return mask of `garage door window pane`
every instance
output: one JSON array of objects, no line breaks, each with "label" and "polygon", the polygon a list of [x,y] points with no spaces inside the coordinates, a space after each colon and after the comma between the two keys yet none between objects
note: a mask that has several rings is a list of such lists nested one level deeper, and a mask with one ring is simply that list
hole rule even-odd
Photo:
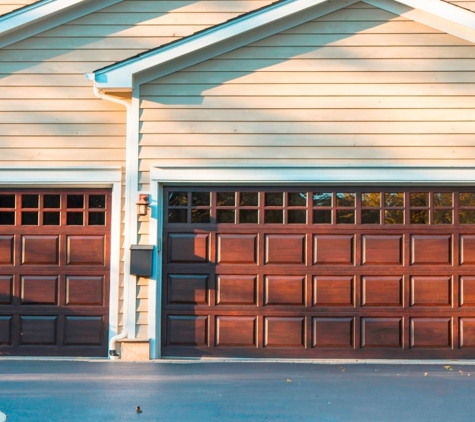
[{"label": "garage door window pane", "polygon": [[67,215],[67,225],[83,225],[84,220],[83,213],[81,212],[68,212]]},{"label": "garage door window pane", "polygon": [[434,193],[433,197],[434,201],[434,207],[452,207],[453,201],[451,192],[444,192],[440,193]]},{"label": "garage door window pane", "polygon": [[0,212],[0,225],[14,225],[15,223],[15,213],[13,212]]},{"label": "garage door window pane", "polygon": [[89,198],[89,208],[105,208],[106,203],[105,199],[105,195],[90,195]]},{"label": "garage door window pane", "polygon": [[258,206],[258,193],[256,192],[241,192],[240,195],[240,206]]},{"label": "garage door window pane", "polygon": [[22,225],[38,225],[38,212],[22,212]]},{"label": "garage door window pane", "polygon": [[82,195],[68,195],[67,198],[67,208],[83,208],[84,204],[84,196]]},{"label": "garage door window pane", "polygon": [[60,195],[44,195],[43,200],[43,204],[44,208],[60,208]]},{"label": "garage door window pane", "polygon": [[419,192],[415,192],[410,194],[410,206],[413,207],[428,207],[429,205],[429,195],[427,192],[417,193]]},{"label": "garage door window pane", "polygon": [[105,213],[103,212],[89,212],[89,225],[105,225]]},{"label": "garage door window pane", "polygon": [[471,206],[469,207],[475,206],[475,193],[460,193],[459,196],[459,205],[462,206]]},{"label": "garage door window pane", "polygon": [[169,193],[168,204],[171,206],[185,206],[188,204],[187,193],[185,192],[171,192]]},{"label": "garage door window pane", "polygon": [[235,206],[236,201],[235,200],[235,192],[217,192],[217,206]]},{"label": "garage door window pane", "polygon": [[60,213],[58,212],[44,212],[43,215],[43,225],[60,225]]},{"label": "garage door window pane", "polygon": [[193,192],[192,195],[192,206],[209,206],[210,204],[210,192]]},{"label": "garage door window pane", "polygon": [[385,224],[403,224],[404,222],[404,215],[403,210],[386,210],[385,213]]},{"label": "garage door window pane", "polygon": [[277,193],[265,193],[265,206],[283,206],[283,194],[284,193],[281,192]]},{"label": "garage door window pane", "polygon": [[39,205],[38,199],[38,195],[23,195],[22,198],[22,208],[38,208],[38,203]]},{"label": "garage door window pane", "polygon": [[388,207],[403,207],[404,205],[404,193],[400,192],[388,192],[390,193],[385,193],[385,206]]},{"label": "garage door window pane", "polygon": [[337,193],[336,196],[337,206],[346,207],[354,207],[355,205],[355,194],[353,193]]},{"label": "garage door window pane", "polygon": [[337,220],[337,224],[354,224],[355,222],[355,211],[353,210],[337,210],[336,218]]},{"label": "garage door window pane", "polygon": [[381,205],[381,196],[379,192],[370,192],[368,193],[362,193],[361,196],[361,206],[364,207],[380,207]]},{"label": "garage door window pane", "polygon": [[434,210],[434,224],[452,224],[452,210]]},{"label": "garage door window pane", "polygon": [[289,192],[288,195],[288,205],[291,206],[306,206],[307,204],[307,193],[303,192]]},{"label": "garage door window pane", "polygon": [[0,208],[15,208],[15,195],[0,195]]},{"label": "garage door window pane", "polygon": [[233,210],[217,210],[217,222],[220,223],[235,223],[235,211]]},{"label": "garage door window pane", "polygon": [[283,224],[283,210],[265,210],[265,223],[268,224]]},{"label": "garage door window pane", "polygon": [[316,192],[317,193],[313,193],[313,206],[316,207],[331,206],[332,204],[332,193],[328,193]]},{"label": "garage door window pane", "polygon": [[210,223],[210,211],[208,210],[194,209],[191,212],[191,222],[194,223]]},{"label": "garage door window pane", "polygon": [[288,223],[291,224],[306,224],[306,210],[288,210]]},{"label": "garage door window pane", "polygon": [[459,219],[461,224],[475,224],[475,210],[460,210],[459,215]]},{"label": "garage door window pane", "polygon": [[410,215],[411,224],[429,224],[429,217],[428,210],[411,210]]},{"label": "garage door window pane", "polygon": [[168,222],[171,223],[186,223],[187,221],[187,210],[185,209],[170,209],[168,213]]},{"label": "garage door window pane", "polygon": [[361,213],[361,223],[364,224],[380,224],[381,221],[380,216],[380,211],[379,209],[377,210],[362,210]]},{"label": "garage door window pane", "polygon": [[257,224],[258,222],[258,210],[242,210],[241,208],[239,215],[239,222],[243,224]]},{"label": "garage door window pane", "polygon": [[313,223],[316,224],[331,224],[332,220],[331,215],[331,210],[314,210],[313,213]]}]

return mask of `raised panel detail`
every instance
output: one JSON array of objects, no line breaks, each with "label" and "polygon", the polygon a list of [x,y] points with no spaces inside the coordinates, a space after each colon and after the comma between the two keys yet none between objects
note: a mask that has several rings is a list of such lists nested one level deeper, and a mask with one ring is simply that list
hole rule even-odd
[{"label": "raised panel detail", "polygon": [[403,306],[403,281],[402,277],[394,276],[366,276],[362,278],[362,287],[361,296],[362,306]]},{"label": "raised panel detail", "polygon": [[3,345],[11,345],[12,343],[11,332],[12,324],[12,317],[10,316],[0,316],[0,344]]},{"label": "raised panel detail", "polygon": [[317,348],[354,348],[354,319],[351,317],[334,317],[332,318],[320,317],[313,318],[312,335],[313,338],[312,343],[312,347]]},{"label": "raised panel detail", "polygon": [[58,248],[58,236],[23,236],[22,241],[22,264],[29,265],[56,265],[59,263]]},{"label": "raised panel detail", "polygon": [[266,317],[264,321],[264,347],[288,347],[303,348],[305,344],[305,319],[302,317]]},{"label": "raised panel detail", "polygon": [[314,294],[313,301],[313,306],[354,306],[354,279],[350,276],[315,276],[313,282],[313,290]]},{"label": "raised panel detail", "polygon": [[182,316],[174,315],[172,316],[168,316],[167,326],[168,341],[168,345],[175,346],[188,346],[192,347],[201,346],[208,346],[208,316]]},{"label": "raised panel detail", "polygon": [[354,250],[354,243],[352,235],[314,235],[314,264],[334,264],[349,265],[353,264]]},{"label": "raised panel detail", "polygon": [[216,319],[216,346],[239,347],[256,347],[256,317],[224,316],[218,316]]},{"label": "raised panel detail", "polygon": [[446,265],[451,263],[451,241],[452,237],[449,235],[413,235],[411,239],[411,249],[412,247],[411,256],[411,263],[417,265]]},{"label": "raised panel detail", "polygon": [[83,345],[100,346],[103,341],[103,332],[104,322],[102,316],[65,316],[65,322],[64,345]]},{"label": "raised panel detail", "polygon": [[452,278],[445,276],[415,276],[411,278],[411,306],[450,306],[452,303]]},{"label": "raised panel detail", "polygon": [[305,277],[301,276],[279,276],[266,276],[265,281],[265,287],[264,298],[265,305],[290,305],[305,306]]},{"label": "raised panel detail", "polygon": [[266,264],[305,264],[305,235],[266,235],[265,242],[266,246],[265,259]]},{"label": "raised panel detail", "polygon": [[208,304],[208,275],[177,275],[173,274],[168,276],[168,303],[173,304],[190,304],[197,305],[199,304],[204,305]]},{"label": "raised panel detail", "polygon": [[104,265],[105,259],[104,240],[104,236],[68,236],[67,241],[67,265]]},{"label": "raised panel detail", "polygon": [[410,344],[411,348],[451,348],[452,344],[452,318],[411,318],[410,325]]},{"label": "raised panel detail", "polygon": [[104,278],[101,276],[68,276],[66,279],[66,305],[73,306],[103,306],[104,302]]},{"label": "raised panel detail", "polygon": [[402,265],[402,236],[396,235],[364,235],[362,241],[363,248],[362,259],[363,264],[368,265]]},{"label": "raised panel detail", "polygon": [[21,330],[20,344],[39,345],[53,345],[56,343],[57,325],[57,316],[20,316]]},{"label": "raised panel detail", "polygon": [[209,234],[203,234],[185,233],[181,234],[174,233],[169,235],[168,249],[168,259],[170,263],[203,263],[208,262],[208,244]]},{"label": "raised panel detail", "polygon": [[221,234],[217,236],[217,262],[220,264],[256,264],[256,255],[257,257],[256,245],[257,235],[251,234]]},{"label": "raised panel detail", "polygon": [[459,338],[460,348],[475,348],[475,318],[469,318],[463,317],[465,318],[460,318],[459,323]]},{"label": "raised panel detail", "polygon": [[217,305],[256,305],[257,293],[257,277],[252,275],[221,275],[217,277],[217,282],[216,299]]},{"label": "raised panel detail", "polygon": [[402,318],[362,318],[361,335],[361,343],[363,348],[401,348],[403,343],[402,340]]},{"label": "raised panel detail", "polygon": [[14,240],[13,236],[0,236],[0,265],[12,265],[13,263],[13,250]]},{"label": "raised panel detail", "polygon": [[0,305],[10,304],[12,303],[13,295],[13,277],[11,276],[0,276]]},{"label": "raised panel detail", "polygon": [[459,291],[460,297],[460,306],[475,306],[475,276],[462,276],[460,279],[460,287]]},{"label": "raised panel detail", "polygon": [[56,305],[58,298],[58,278],[54,276],[23,276],[21,279],[21,304],[26,305]]},{"label": "raised panel detail", "polygon": [[460,264],[465,265],[475,265],[475,235],[460,235]]}]

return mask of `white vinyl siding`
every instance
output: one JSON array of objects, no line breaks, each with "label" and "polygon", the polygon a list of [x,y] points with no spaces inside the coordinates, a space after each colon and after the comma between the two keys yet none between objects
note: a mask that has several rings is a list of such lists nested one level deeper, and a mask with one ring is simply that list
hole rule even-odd
[{"label": "white vinyl siding", "polygon": [[144,85],[141,90],[140,182],[147,187],[150,166],[181,164],[203,166],[230,165],[369,165],[395,166],[407,164],[416,165],[473,165],[475,161],[473,145],[475,130],[475,45],[466,41],[363,3],[362,2]]}]

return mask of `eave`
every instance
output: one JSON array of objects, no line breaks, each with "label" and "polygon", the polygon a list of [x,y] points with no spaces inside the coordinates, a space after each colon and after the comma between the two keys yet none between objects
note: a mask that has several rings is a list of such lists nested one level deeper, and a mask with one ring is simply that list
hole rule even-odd
[{"label": "eave", "polygon": [[[93,81],[96,87],[103,90],[126,89],[133,89],[134,84],[141,84],[166,75],[282,31],[340,9],[357,2],[359,0],[284,0],[258,10],[243,15],[229,22],[215,26],[172,43],[149,51],[90,73],[86,75],[89,80]],[[473,12],[439,0],[364,0],[371,5],[429,26],[455,36],[475,43],[475,13]]]}]

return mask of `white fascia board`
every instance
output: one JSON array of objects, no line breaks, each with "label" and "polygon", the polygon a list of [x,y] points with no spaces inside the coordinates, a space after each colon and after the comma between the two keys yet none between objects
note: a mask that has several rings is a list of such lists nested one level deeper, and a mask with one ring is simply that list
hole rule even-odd
[{"label": "white fascia board", "polygon": [[[355,3],[360,0],[289,0],[272,6],[261,11],[257,11],[219,26],[185,38],[168,46],[141,55],[86,75],[89,80],[94,80],[97,89],[132,88],[134,75],[192,54],[235,39],[248,33],[255,32],[264,27],[269,27],[269,32],[259,33],[254,40],[262,38],[304,22],[309,19],[315,18]],[[211,57],[222,53],[226,50],[214,49]],[[284,20],[290,20],[286,26],[273,25]],[[237,48],[236,44],[229,43],[228,50]],[[299,16],[299,22],[292,21],[291,16]],[[245,43],[251,43],[254,39],[244,39]],[[313,8],[311,15],[305,14]],[[201,61],[209,57],[202,56]],[[166,73],[172,73],[172,69]],[[191,65],[185,62],[187,66]]]},{"label": "white fascia board", "polygon": [[46,0],[34,3],[29,6],[24,7],[0,17],[0,48],[34,35],[90,13],[104,8],[123,0]]},{"label": "white fascia board", "polygon": [[387,11],[407,18],[449,34],[475,43],[475,12],[470,11],[459,7],[452,4],[437,0],[406,0],[402,1],[386,0],[363,0],[369,4]]},{"label": "white fascia board", "polygon": [[473,167],[465,167],[433,166],[429,167],[415,166],[373,167],[334,167],[320,166],[310,167],[294,166],[257,167],[253,166],[205,167],[176,165],[172,167],[164,166],[155,166],[151,168],[151,181],[157,182],[164,185],[183,184],[191,185],[218,184],[232,184],[232,183],[285,185],[294,184],[325,184],[366,185],[370,184],[401,185],[421,184],[434,185],[456,185],[473,184],[475,180],[475,175]]}]

